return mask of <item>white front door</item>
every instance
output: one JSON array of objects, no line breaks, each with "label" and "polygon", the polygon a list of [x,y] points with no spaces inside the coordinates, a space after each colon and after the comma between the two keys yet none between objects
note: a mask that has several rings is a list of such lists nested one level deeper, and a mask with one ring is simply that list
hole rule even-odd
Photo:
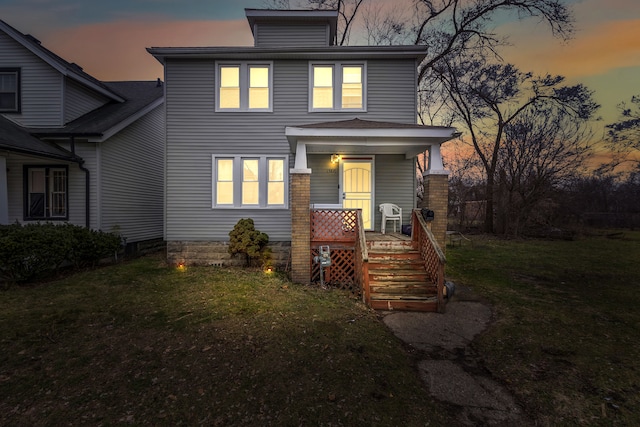
[{"label": "white front door", "polygon": [[373,230],[374,226],[373,205],[374,183],[373,179],[374,175],[373,164],[373,158],[355,158],[343,157],[340,163],[340,194],[343,209],[362,209],[363,222],[365,230]]}]

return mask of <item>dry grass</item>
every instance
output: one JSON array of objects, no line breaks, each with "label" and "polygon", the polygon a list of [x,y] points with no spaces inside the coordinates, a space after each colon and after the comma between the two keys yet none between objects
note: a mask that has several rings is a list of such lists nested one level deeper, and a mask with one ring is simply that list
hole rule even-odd
[{"label": "dry grass", "polygon": [[474,345],[495,377],[503,381],[523,405],[529,416],[539,425],[640,425],[640,275],[640,232],[625,232],[589,236],[575,241],[510,241],[476,238],[474,246],[450,248],[447,253],[450,263],[448,274],[460,283],[468,286],[491,301],[497,314],[494,324]]},{"label": "dry grass", "polygon": [[416,374],[411,356],[374,313],[344,293],[294,285],[277,275],[266,275],[258,271],[218,268],[191,268],[183,272],[168,268],[159,257],[150,257],[79,274],[54,282],[27,287],[13,287],[0,293],[0,424],[15,426],[61,425],[420,425],[445,423],[449,415],[429,398]]}]

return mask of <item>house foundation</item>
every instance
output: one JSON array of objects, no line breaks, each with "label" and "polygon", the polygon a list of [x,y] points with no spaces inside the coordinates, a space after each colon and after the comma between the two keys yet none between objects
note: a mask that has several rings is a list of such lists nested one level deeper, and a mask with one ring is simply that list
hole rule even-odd
[{"label": "house foundation", "polygon": [[[176,265],[182,263],[189,266],[245,266],[245,258],[241,256],[232,257],[228,250],[229,248],[228,242],[216,241],[170,241],[166,243],[167,249],[167,262],[171,265]],[[289,265],[289,259],[291,248],[290,242],[270,242],[268,245],[272,252],[272,264],[279,269],[286,269]]]}]

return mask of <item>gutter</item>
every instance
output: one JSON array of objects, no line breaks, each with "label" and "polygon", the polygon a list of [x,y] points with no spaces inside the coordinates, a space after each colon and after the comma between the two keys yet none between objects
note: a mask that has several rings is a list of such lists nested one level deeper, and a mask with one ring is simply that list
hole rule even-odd
[{"label": "gutter", "polygon": [[71,135],[70,140],[70,147],[71,151],[76,159],[75,161],[78,163],[79,169],[85,173],[85,226],[88,230],[90,227],[90,170],[84,166],[85,160],[75,154],[75,137]]}]

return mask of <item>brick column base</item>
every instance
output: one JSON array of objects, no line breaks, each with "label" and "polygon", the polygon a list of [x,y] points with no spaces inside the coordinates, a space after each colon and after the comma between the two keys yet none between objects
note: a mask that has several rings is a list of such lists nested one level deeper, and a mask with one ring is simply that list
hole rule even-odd
[{"label": "brick column base", "polygon": [[311,279],[310,262],[311,253],[310,248],[310,170],[296,171],[291,170],[291,218],[292,222],[291,227],[291,278],[294,283],[309,284]]},{"label": "brick column base", "polygon": [[444,252],[446,245],[447,217],[448,209],[448,173],[439,171],[436,174],[427,170],[423,176],[424,180],[424,193],[421,206],[434,211],[434,219],[431,224],[431,230],[438,243]]}]

